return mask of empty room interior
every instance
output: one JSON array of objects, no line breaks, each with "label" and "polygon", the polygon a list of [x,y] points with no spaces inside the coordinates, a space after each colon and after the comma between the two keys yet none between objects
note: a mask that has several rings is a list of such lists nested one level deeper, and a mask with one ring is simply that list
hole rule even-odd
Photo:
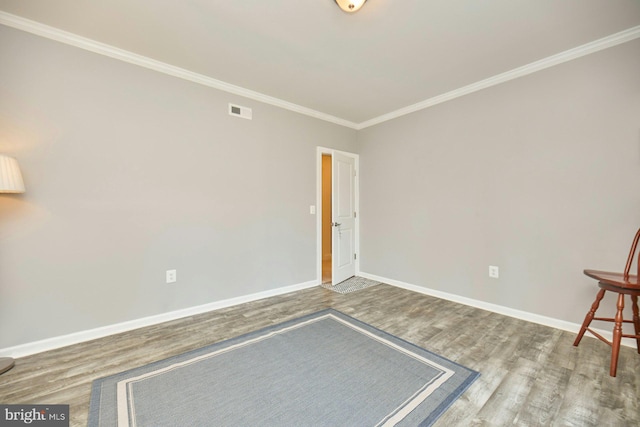
[{"label": "empty room interior", "polygon": [[[403,346],[440,357],[474,374],[418,422],[411,421],[431,397],[424,397],[398,425],[513,425],[640,426],[640,321],[638,317],[638,252],[631,259],[630,274],[608,282],[599,272],[622,273],[640,222],[640,0],[434,0],[194,1],[120,0],[104,2],[0,0],[0,163],[16,167],[20,182],[0,195],[0,355],[11,364],[0,376],[0,406],[67,405],[66,425],[117,425],[96,392],[101,379],[274,329],[325,311]],[[340,421],[323,425],[368,425],[343,416],[372,411],[344,401],[317,410]],[[198,402],[210,389],[232,382],[213,375],[200,393],[177,381],[185,401]],[[307,369],[333,345],[322,346],[295,361]],[[332,376],[332,367],[318,376],[323,386],[340,388],[342,375]],[[577,339],[587,316],[598,308],[590,330],[610,342],[608,346],[590,332]],[[207,425],[253,425],[253,421],[229,422],[218,411]],[[288,405],[286,423],[261,418],[265,425],[323,424],[310,421],[292,423]],[[257,415],[273,400],[258,398],[252,403]],[[400,396],[393,386],[381,386],[375,395]],[[255,412],[226,404],[230,417]],[[195,421],[173,419],[163,425],[203,425]],[[118,425],[161,425],[150,421],[122,422],[118,411]],[[351,374],[365,368],[351,361]],[[305,375],[294,384],[304,389]]]}]

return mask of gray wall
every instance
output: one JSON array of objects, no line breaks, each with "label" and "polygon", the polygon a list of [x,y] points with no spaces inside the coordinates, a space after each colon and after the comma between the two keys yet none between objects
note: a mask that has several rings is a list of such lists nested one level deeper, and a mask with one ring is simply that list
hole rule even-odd
[{"label": "gray wall", "polygon": [[[595,295],[596,283],[582,275],[583,268],[622,270],[633,235],[640,225],[640,40],[636,40],[364,130],[358,133],[361,167],[361,270],[371,274],[558,319],[580,323]],[[488,278],[488,265],[500,266],[500,279]]]},{"label": "gray wall", "polygon": [[[0,152],[18,157],[28,190],[22,196],[0,195],[0,349],[11,346],[309,281],[316,278],[315,216],[309,215],[308,206],[315,203],[315,146],[326,146],[361,154],[361,268],[364,272],[563,320],[580,322],[594,295],[595,284],[580,274],[583,268],[621,269],[640,216],[640,41],[631,42],[358,132],[144,69],[0,26]],[[227,102],[253,107],[253,121],[228,116]],[[165,269],[178,269],[178,284],[164,284]],[[489,264],[502,268],[499,281],[486,277]]]},{"label": "gray wall", "polygon": [[[174,78],[15,30],[0,25],[0,152],[17,157],[28,189],[23,196],[0,195],[0,349],[6,347],[308,281],[316,279],[316,217],[309,214],[309,208],[316,200],[316,145],[355,152],[356,131]],[[229,116],[226,108],[229,101],[253,108],[253,121]],[[178,281],[174,286],[165,284],[166,269],[177,269]]]}]

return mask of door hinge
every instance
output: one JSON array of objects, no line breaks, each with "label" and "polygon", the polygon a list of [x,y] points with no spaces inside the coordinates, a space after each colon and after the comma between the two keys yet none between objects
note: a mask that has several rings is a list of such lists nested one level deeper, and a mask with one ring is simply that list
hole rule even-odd
[{"label": "door hinge", "polygon": [[357,254],[355,252],[354,254],[354,260],[358,259],[357,258]]},{"label": "door hinge", "polygon": [[358,217],[357,216],[357,212],[354,212],[354,218]]}]

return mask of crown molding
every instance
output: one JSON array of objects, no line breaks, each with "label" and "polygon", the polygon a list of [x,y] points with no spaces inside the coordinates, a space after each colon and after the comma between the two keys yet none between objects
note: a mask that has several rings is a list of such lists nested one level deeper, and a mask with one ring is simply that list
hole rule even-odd
[{"label": "crown molding", "polygon": [[391,112],[360,123],[356,123],[277,98],[238,86],[137,54],[103,43],[49,26],[38,22],[0,11],[0,24],[106,56],[189,81],[295,112],[356,130],[360,130],[409,114],[515,79],[609,48],[635,39],[640,38],[640,25],[631,28],[508,71]]},{"label": "crown molding", "polygon": [[640,25],[565,51],[494,76],[408,106],[358,124],[355,129],[359,130],[421,110],[446,102],[459,97],[463,96],[515,79],[582,57],[635,39],[640,38]]},{"label": "crown molding", "polygon": [[356,129],[356,123],[273,97],[200,74],[141,55],[46,25],[38,22],[0,11],[0,24],[79,48],[136,65],[172,76],[271,105],[349,128]]}]

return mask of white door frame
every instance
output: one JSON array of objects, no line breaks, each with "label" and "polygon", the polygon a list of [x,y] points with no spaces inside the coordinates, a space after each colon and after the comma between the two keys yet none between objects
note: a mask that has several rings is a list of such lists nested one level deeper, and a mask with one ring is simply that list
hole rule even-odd
[{"label": "white door frame", "polygon": [[316,246],[317,283],[322,284],[322,190],[322,155],[333,155],[333,153],[338,153],[355,159],[355,168],[356,172],[355,181],[355,208],[357,214],[355,220],[355,248],[357,256],[355,262],[355,271],[357,276],[360,272],[359,227],[360,214],[359,205],[359,182],[360,178],[359,165],[359,154],[346,152],[318,146],[317,151],[316,167],[317,171],[316,184],[316,227],[317,231]]}]

